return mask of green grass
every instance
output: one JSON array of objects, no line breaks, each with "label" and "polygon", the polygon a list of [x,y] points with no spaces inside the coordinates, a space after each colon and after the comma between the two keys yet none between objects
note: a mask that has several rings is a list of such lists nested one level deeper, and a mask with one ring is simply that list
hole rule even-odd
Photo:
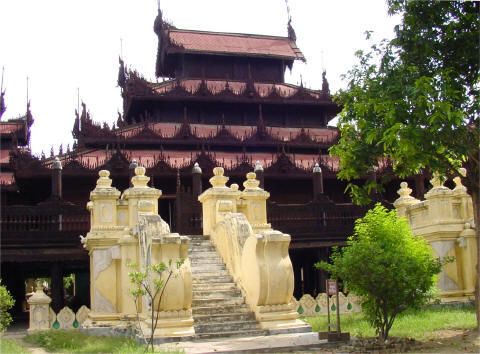
[{"label": "green grass", "polygon": [[19,354],[26,354],[31,352],[28,350],[19,344],[18,344],[16,340],[12,339],[7,339],[0,337],[0,353]]},{"label": "green grass", "polygon": [[144,346],[137,343],[132,339],[115,337],[92,336],[76,330],[71,331],[61,330],[52,330],[28,335],[23,339],[27,342],[39,346],[50,352],[67,353],[144,353]]},{"label": "green grass", "polygon": [[[430,306],[418,311],[409,310],[397,316],[395,320],[389,335],[397,337],[407,337],[414,338],[418,340],[423,339],[430,338],[433,331],[441,329],[472,329],[476,328],[475,310],[473,306],[455,307],[438,307]],[[342,332],[350,332],[352,336],[375,337],[375,331],[364,318],[363,313],[356,313],[352,314],[342,314],[340,320]],[[307,317],[303,319],[310,324],[314,331],[327,331],[327,316],[320,316],[318,317]],[[334,317],[334,323],[336,318]]]}]

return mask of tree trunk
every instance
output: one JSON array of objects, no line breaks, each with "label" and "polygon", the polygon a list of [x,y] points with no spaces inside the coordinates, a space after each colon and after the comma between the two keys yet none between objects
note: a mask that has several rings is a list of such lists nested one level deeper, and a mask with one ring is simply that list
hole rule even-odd
[{"label": "tree trunk", "polygon": [[480,219],[479,196],[479,192],[477,188],[474,188],[471,192],[473,208],[475,227],[477,243],[477,258],[476,273],[475,298],[477,326],[477,331],[480,331],[480,286],[479,282],[480,278],[480,230],[479,226]]}]

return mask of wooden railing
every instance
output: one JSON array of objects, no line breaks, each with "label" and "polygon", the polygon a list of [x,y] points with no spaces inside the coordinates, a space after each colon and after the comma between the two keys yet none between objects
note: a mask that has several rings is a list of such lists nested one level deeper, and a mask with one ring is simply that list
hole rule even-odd
[{"label": "wooden railing", "polygon": [[364,208],[351,204],[341,204],[316,202],[314,201],[304,204],[279,204],[271,202],[267,202],[267,211],[268,219],[274,229],[280,230],[283,232],[292,234],[293,238],[296,235],[319,235],[332,236],[341,235],[345,238],[352,232],[355,220],[360,217],[364,216],[365,212]]},{"label": "wooden railing", "polygon": [[90,229],[90,217],[87,211],[77,206],[65,206],[47,207],[39,205],[37,206],[15,206],[3,208],[0,220],[0,229],[2,233],[8,232],[31,231],[85,231]]}]

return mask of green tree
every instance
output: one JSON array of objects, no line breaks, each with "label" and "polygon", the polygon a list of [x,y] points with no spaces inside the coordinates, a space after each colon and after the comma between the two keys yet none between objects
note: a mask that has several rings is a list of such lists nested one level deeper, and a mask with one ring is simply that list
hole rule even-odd
[{"label": "green tree", "polygon": [[9,310],[13,307],[15,302],[8,290],[5,286],[1,285],[1,278],[0,280],[0,332],[5,331],[10,324],[12,320]]},{"label": "green tree", "polygon": [[340,250],[336,248],[331,257],[332,265],[322,261],[314,266],[328,270],[336,278],[341,279],[345,282],[348,289],[362,298],[362,309],[367,319],[383,340],[387,339],[389,331],[397,315],[408,308],[418,308],[433,296],[432,289],[435,284],[435,275],[441,271],[442,262],[432,257],[430,248],[422,237],[412,235],[407,222],[405,218],[398,218],[395,210],[389,211],[378,203],[374,208],[366,213],[365,217],[357,220],[355,226],[354,233],[347,241],[348,246]]},{"label": "green tree", "polygon": [[[480,244],[479,219],[479,160],[480,156],[479,139],[480,108],[479,98],[480,36],[480,2],[388,0],[390,14],[402,13],[402,22],[395,29],[395,38],[372,46],[372,52],[357,52],[359,62],[346,74],[347,88],[336,95],[337,102],[344,107],[339,116],[340,142],[330,149],[330,153],[340,157],[340,171],[337,177],[350,181],[362,176],[385,161],[392,162],[394,173],[401,178],[419,173],[425,169],[445,175],[456,175],[461,166],[467,168],[467,176],[461,179],[472,197],[478,246]],[[376,182],[370,181],[362,186],[349,184],[350,193],[355,200],[364,201],[371,190],[379,186]],[[478,329],[480,324],[479,286],[477,280],[476,295]],[[477,267],[477,276],[480,275],[480,261]]]},{"label": "green tree", "polygon": [[[146,343],[146,351],[151,346],[152,352],[154,352],[154,346],[153,342],[155,330],[157,326],[160,313],[160,305],[167,285],[172,276],[177,276],[176,271],[184,264],[184,259],[178,259],[173,266],[172,260],[169,261],[168,265],[162,262],[152,265],[146,266],[144,270],[137,270],[139,265],[132,263],[128,264],[133,270],[128,273],[131,282],[135,285],[135,289],[129,289],[134,298],[137,315],[137,319],[140,323],[139,312],[139,301],[145,298],[149,304],[150,316],[150,335]],[[139,331],[143,330],[139,322]]]}]

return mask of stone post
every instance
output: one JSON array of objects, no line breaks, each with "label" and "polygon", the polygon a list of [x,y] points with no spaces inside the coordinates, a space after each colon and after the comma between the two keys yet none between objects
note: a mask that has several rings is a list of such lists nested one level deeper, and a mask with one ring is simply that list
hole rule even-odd
[{"label": "stone post", "polygon": [[456,261],[461,271],[461,276],[463,284],[464,295],[469,296],[473,296],[474,294],[476,279],[476,274],[475,270],[477,262],[477,243],[475,231],[468,222],[464,224],[464,230],[460,234],[457,240],[458,248],[457,257]]},{"label": "stone post", "polygon": [[117,278],[117,261],[120,257],[120,249],[117,242],[123,231],[124,227],[117,225],[117,206],[120,193],[116,188],[111,186],[112,181],[109,177],[110,173],[106,170],[100,170],[97,182],[96,187],[90,194],[90,202],[86,205],[91,214],[91,230],[87,235],[86,246],[89,251],[90,259],[90,284],[91,312],[89,316],[94,322],[98,322],[118,320],[117,309],[117,288],[111,285],[111,280]]},{"label": "stone post", "polygon": [[241,194],[236,188],[229,188],[225,185],[229,179],[228,177],[224,176],[224,169],[221,167],[215,167],[213,170],[214,176],[208,181],[211,183],[212,187],[200,194],[198,200],[202,203],[203,225],[203,235],[210,235],[211,230],[218,222],[217,218],[218,214],[226,211],[235,212],[237,211],[237,202]]},{"label": "stone post", "polygon": [[408,186],[407,182],[401,182],[400,186],[401,186],[399,190],[397,192],[400,196],[399,198],[395,200],[393,204],[397,210],[397,213],[398,217],[406,217],[406,210],[409,205],[415,204],[421,202],[410,195],[412,193],[412,189],[408,188]]},{"label": "stone post", "polygon": [[51,298],[46,295],[43,291],[43,287],[41,282],[37,282],[36,288],[36,292],[27,300],[30,306],[29,319],[29,324],[28,333],[33,333],[31,332],[50,330],[50,308]]},{"label": "stone post", "polygon": [[313,199],[317,201],[324,192],[323,183],[323,174],[321,169],[318,163],[316,163],[313,169]]},{"label": "stone post", "polygon": [[259,161],[257,161],[254,170],[254,172],[256,176],[256,178],[260,183],[259,182],[259,186],[262,190],[264,187],[264,170],[262,166]]},{"label": "stone post", "polygon": [[132,183],[132,179],[135,175],[135,170],[138,166],[137,161],[135,159],[130,163],[129,168],[129,173],[130,187],[133,187]]},{"label": "stone post", "polygon": [[151,178],[145,175],[146,169],[140,166],[135,168],[135,176],[131,179],[133,187],[129,188],[123,193],[122,198],[128,201],[129,218],[128,223],[129,227],[134,227],[138,221],[138,204],[140,200],[152,202],[153,208],[153,213],[158,215],[158,199],[162,194],[161,190],[148,187],[147,184]]},{"label": "stone post", "polygon": [[243,206],[243,211],[251,225],[254,232],[258,232],[260,230],[271,229],[271,225],[267,223],[266,200],[269,198],[270,194],[259,187],[260,181],[256,179],[256,173],[251,172],[246,175],[247,179],[243,184],[244,190],[241,195]]},{"label": "stone post", "polygon": [[62,198],[62,165],[58,157],[55,157],[55,159],[51,166],[52,173],[51,186],[51,195],[53,199],[57,199],[57,200]]},{"label": "stone post", "polygon": [[193,168],[192,171],[192,194],[196,197],[198,197],[202,192],[202,171],[198,163],[195,163]]}]

